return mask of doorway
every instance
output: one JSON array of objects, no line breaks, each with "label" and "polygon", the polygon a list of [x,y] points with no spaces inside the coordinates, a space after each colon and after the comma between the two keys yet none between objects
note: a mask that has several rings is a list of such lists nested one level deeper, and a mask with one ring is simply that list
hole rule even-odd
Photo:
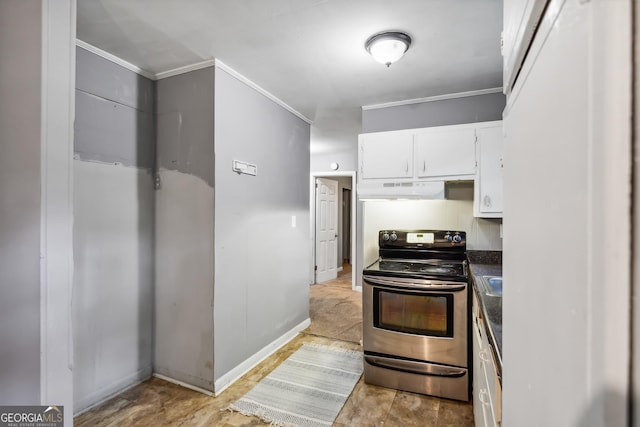
[{"label": "doorway", "polygon": [[[352,189],[343,188],[342,191],[342,230],[344,236],[351,236],[351,199]],[[351,265],[351,238],[346,239],[342,239],[342,265],[347,264]]]},{"label": "doorway", "polygon": [[[310,178],[310,203],[312,238],[312,261],[310,277],[312,284],[327,280],[327,276],[321,266],[327,261],[326,256],[335,268],[336,273],[343,270],[343,265],[352,266],[356,261],[356,244],[355,233],[356,227],[355,198],[355,171],[347,171],[345,172],[320,172],[312,173]],[[327,180],[337,182],[337,210],[331,220],[336,225],[335,238],[335,253],[326,249],[330,246],[322,246],[322,240],[326,241],[329,236],[326,229],[322,230],[322,225],[327,225],[320,216],[329,212],[320,206],[319,192],[328,190],[317,180]],[[355,276],[355,269],[351,268],[351,275],[352,289],[356,289]]]},{"label": "doorway", "polygon": [[318,177],[315,184],[315,250],[315,279],[314,283],[323,283],[337,278],[337,273],[339,265],[340,253],[339,249],[341,238],[338,224],[340,202],[338,189],[339,181],[331,179]]}]

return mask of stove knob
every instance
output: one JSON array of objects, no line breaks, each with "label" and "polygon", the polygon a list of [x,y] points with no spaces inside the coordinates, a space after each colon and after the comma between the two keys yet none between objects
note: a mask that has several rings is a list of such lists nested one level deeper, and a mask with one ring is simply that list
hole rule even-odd
[{"label": "stove knob", "polygon": [[451,242],[453,238],[452,237],[450,234],[447,234],[443,237],[449,242]]},{"label": "stove knob", "polygon": [[396,233],[392,233],[390,236],[391,241],[396,241],[397,239],[397,235]]},{"label": "stove knob", "polygon": [[390,237],[388,233],[384,233],[383,236],[382,235],[384,241],[388,241]]},{"label": "stove knob", "polygon": [[460,243],[462,241],[462,237],[460,235],[457,235],[453,236],[453,242],[456,243]]}]

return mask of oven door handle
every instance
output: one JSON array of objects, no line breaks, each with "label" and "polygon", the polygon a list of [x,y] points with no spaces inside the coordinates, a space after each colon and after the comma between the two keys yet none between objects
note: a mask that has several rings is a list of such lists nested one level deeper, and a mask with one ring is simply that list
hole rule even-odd
[{"label": "oven door handle", "polygon": [[428,376],[449,377],[462,377],[467,373],[467,369],[452,367],[442,366],[414,361],[393,359],[385,357],[378,357],[369,355],[365,355],[364,358],[367,363],[373,366],[399,371],[422,375]]},{"label": "oven door handle", "polygon": [[429,281],[420,279],[416,279],[409,281],[402,281],[368,276],[364,276],[364,282],[381,287],[385,287],[391,289],[406,289],[432,291],[445,291],[452,292],[461,291],[466,289],[466,284],[454,283],[456,284],[438,283],[433,283]]}]

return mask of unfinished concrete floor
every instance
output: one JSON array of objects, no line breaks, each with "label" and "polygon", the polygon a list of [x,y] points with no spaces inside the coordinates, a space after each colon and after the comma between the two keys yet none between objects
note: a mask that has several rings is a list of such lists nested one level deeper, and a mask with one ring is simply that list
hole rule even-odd
[{"label": "unfinished concrete floor", "polygon": [[[217,397],[211,397],[153,377],[74,419],[74,426],[200,426],[249,427],[270,425],[254,417],[249,417],[226,410],[229,404],[241,397],[277,366],[305,343],[314,343],[357,350],[361,350],[360,342],[362,327],[361,304],[361,292],[351,291],[351,272],[347,265],[336,280],[314,285],[310,289],[310,308],[311,326],[232,385]],[[394,390],[365,384],[361,377],[333,426],[411,426],[458,427],[473,426],[472,404],[458,402]]]}]

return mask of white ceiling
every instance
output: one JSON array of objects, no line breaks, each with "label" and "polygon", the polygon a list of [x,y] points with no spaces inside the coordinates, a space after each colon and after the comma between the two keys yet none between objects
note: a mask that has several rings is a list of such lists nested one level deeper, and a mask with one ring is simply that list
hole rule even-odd
[{"label": "white ceiling", "polygon": [[[360,132],[361,106],[499,87],[502,82],[502,60],[499,47],[502,24],[502,0],[132,0],[78,0],[77,38],[154,74],[216,58],[277,97],[312,121],[312,151],[340,150],[355,143],[355,135]],[[402,30],[412,37],[413,43],[406,56],[389,68],[374,61],[362,47],[369,36],[384,30]]]}]

